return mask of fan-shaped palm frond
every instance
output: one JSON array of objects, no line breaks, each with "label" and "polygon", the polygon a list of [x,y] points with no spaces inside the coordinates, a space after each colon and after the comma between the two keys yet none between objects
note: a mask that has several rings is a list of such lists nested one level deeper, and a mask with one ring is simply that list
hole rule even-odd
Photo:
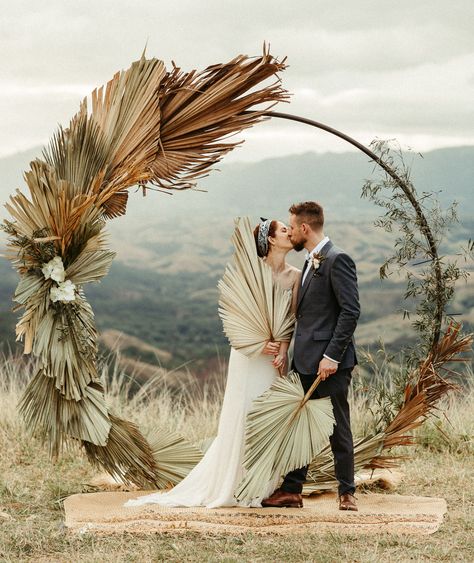
[{"label": "fan-shaped palm frond", "polygon": [[290,313],[291,303],[291,294],[272,281],[272,269],[257,255],[249,217],[236,219],[232,241],[235,249],[234,263],[227,266],[223,278],[217,283],[220,291],[219,314],[223,323],[224,331],[232,346],[251,357],[260,354],[268,340],[283,341],[290,340],[296,317]]},{"label": "fan-shaped palm frond", "polygon": [[244,466],[246,473],[236,492],[237,499],[250,500],[261,495],[266,486],[275,476],[279,477],[299,467],[307,465],[324,446],[333,432],[335,422],[330,398],[308,400],[319,381],[318,377],[310,390],[305,394],[298,375],[291,371],[287,378],[278,378],[267,391],[255,400],[247,416]]},{"label": "fan-shaped palm frond", "polygon": [[[152,165],[153,176],[152,181],[162,187],[189,188],[228,152],[240,142],[221,142],[224,138],[251,126],[264,118],[263,113],[272,105],[287,98],[288,94],[281,86],[279,79],[264,88],[254,88],[263,81],[277,74],[285,68],[284,61],[279,62],[270,55],[265,45],[262,57],[251,57],[240,55],[227,63],[210,66],[201,72],[184,73],[178,68],[174,68],[164,80],[160,92],[160,106],[162,117],[158,154]],[[265,109],[245,113],[248,108],[267,104]]]},{"label": "fan-shaped palm frond", "polygon": [[133,483],[141,487],[157,486],[157,468],[150,445],[137,426],[130,422],[117,417],[109,412],[109,418],[111,426],[105,447],[85,440],[82,443],[90,462],[98,467],[104,469],[117,480],[126,484]]},{"label": "fan-shaped palm frond", "polygon": [[[177,68],[168,73],[162,61],[142,57],[128,69],[117,73],[105,87],[93,90],[90,107],[85,99],[67,128],[60,128],[43,154],[44,160],[34,160],[25,176],[30,198],[18,190],[5,206],[12,218],[1,226],[9,235],[8,255],[21,277],[14,298],[24,311],[16,327],[17,340],[24,340],[24,351],[36,355],[40,365],[22,398],[21,409],[31,429],[42,428],[48,437],[52,454],[56,456],[67,436],[81,441],[90,460],[119,478],[140,485],[156,485],[159,474],[151,448],[136,426],[112,415],[105,403],[104,391],[97,370],[97,333],[92,309],[85,298],[81,285],[102,279],[109,270],[114,254],[108,250],[102,233],[106,219],[125,214],[129,187],[150,182],[171,188],[188,187],[237,144],[221,140],[263,119],[259,104],[272,104],[285,99],[287,95],[278,82],[268,85],[258,85],[285,67],[264,50],[263,56],[251,59],[242,55],[224,65],[215,65],[202,72],[181,73]],[[56,258],[61,260],[68,288],[74,292],[73,299],[60,297],[57,285],[43,274],[43,266]],[[50,292],[54,288],[54,303]]]},{"label": "fan-shaped palm frond", "polygon": [[203,454],[200,450],[177,433],[161,429],[154,432],[149,441],[156,463],[156,480],[158,488],[165,488],[176,484],[182,480],[201,459]]}]

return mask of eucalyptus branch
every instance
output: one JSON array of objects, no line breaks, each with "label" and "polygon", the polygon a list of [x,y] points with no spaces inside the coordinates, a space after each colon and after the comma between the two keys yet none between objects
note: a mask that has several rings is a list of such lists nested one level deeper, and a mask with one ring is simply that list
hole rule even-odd
[{"label": "eucalyptus branch", "polygon": [[[447,304],[453,297],[455,284],[458,279],[467,277],[467,272],[459,267],[456,263],[450,262],[439,256],[439,247],[446,229],[451,224],[458,221],[455,202],[443,213],[434,192],[423,192],[419,196],[410,178],[410,170],[405,161],[402,151],[392,149],[388,141],[375,140],[370,146],[378,155],[378,163],[387,174],[378,180],[367,180],[363,187],[362,197],[370,199],[377,205],[385,209],[385,213],[373,223],[391,234],[396,229],[399,234],[395,241],[395,251],[380,268],[380,278],[388,277],[390,269],[396,267],[405,271],[407,285],[404,297],[418,300],[415,311],[418,316],[412,324],[422,337],[422,347],[416,352],[418,357],[434,348],[438,341]],[[418,266],[426,266],[419,272],[415,273],[412,269]]]},{"label": "eucalyptus branch", "polygon": [[[393,185],[393,190],[400,189],[400,193],[393,192],[392,201],[400,200],[402,207],[392,206],[389,210],[389,219],[402,218],[403,214],[402,208],[405,201],[411,205],[416,215],[416,225],[426,239],[428,247],[428,252],[433,261],[433,267],[438,294],[442,295],[442,275],[435,238],[421,206],[419,199],[406,171],[408,170],[403,161],[403,155],[401,155],[402,167],[395,167],[395,160],[386,141],[376,141],[371,144],[371,149],[365,146],[346,134],[320,122],[299,116],[279,112],[267,111],[261,115],[287,119],[310,125],[326,131],[346,141],[368,156],[386,172],[387,178],[382,186],[372,192],[374,196],[385,185]],[[434,323],[430,345],[432,351],[440,339],[444,305],[442,300],[439,296],[435,301]]]}]

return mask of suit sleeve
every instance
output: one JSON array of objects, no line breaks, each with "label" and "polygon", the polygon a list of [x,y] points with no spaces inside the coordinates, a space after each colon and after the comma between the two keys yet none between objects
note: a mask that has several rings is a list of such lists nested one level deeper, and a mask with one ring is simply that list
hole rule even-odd
[{"label": "suit sleeve", "polygon": [[359,296],[355,263],[347,254],[341,253],[336,257],[331,269],[330,277],[333,290],[340,309],[336,326],[332,337],[325,351],[326,355],[340,362],[345,351],[350,342],[356,327],[360,312]]}]

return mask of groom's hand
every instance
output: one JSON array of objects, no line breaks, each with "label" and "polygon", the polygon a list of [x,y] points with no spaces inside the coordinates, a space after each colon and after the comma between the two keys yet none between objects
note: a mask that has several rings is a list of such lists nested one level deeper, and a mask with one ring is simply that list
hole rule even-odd
[{"label": "groom's hand", "polygon": [[326,380],[329,376],[336,372],[338,368],[338,364],[332,361],[327,358],[323,358],[319,364],[317,373],[321,378],[322,381]]},{"label": "groom's hand", "polygon": [[269,341],[263,350],[263,354],[275,356],[279,354],[280,346],[281,342],[275,342]]}]

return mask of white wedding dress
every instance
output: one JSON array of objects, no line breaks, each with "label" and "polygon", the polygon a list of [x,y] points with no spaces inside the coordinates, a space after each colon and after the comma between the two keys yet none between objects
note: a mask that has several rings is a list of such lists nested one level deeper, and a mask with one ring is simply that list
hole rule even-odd
[{"label": "white wedding dress", "polygon": [[234,493],[244,474],[244,470],[242,466],[245,442],[245,420],[253,400],[266,391],[278,376],[278,372],[272,365],[273,356],[261,355],[255,358],[250,358],[236,350],[231,348],[225,392],[219,423],[217,436],[201,460],[182,481],[169,491],[153,493],[128,501],[124,506],[139,506],[151,503],[174,507],[204,506],[210,508],[235,506],[260,507],[262,499],[270,495],[277,487],[280,476],[276,474],[273,479],[262,486],[261,496],[245,503],[236,500]]}]

